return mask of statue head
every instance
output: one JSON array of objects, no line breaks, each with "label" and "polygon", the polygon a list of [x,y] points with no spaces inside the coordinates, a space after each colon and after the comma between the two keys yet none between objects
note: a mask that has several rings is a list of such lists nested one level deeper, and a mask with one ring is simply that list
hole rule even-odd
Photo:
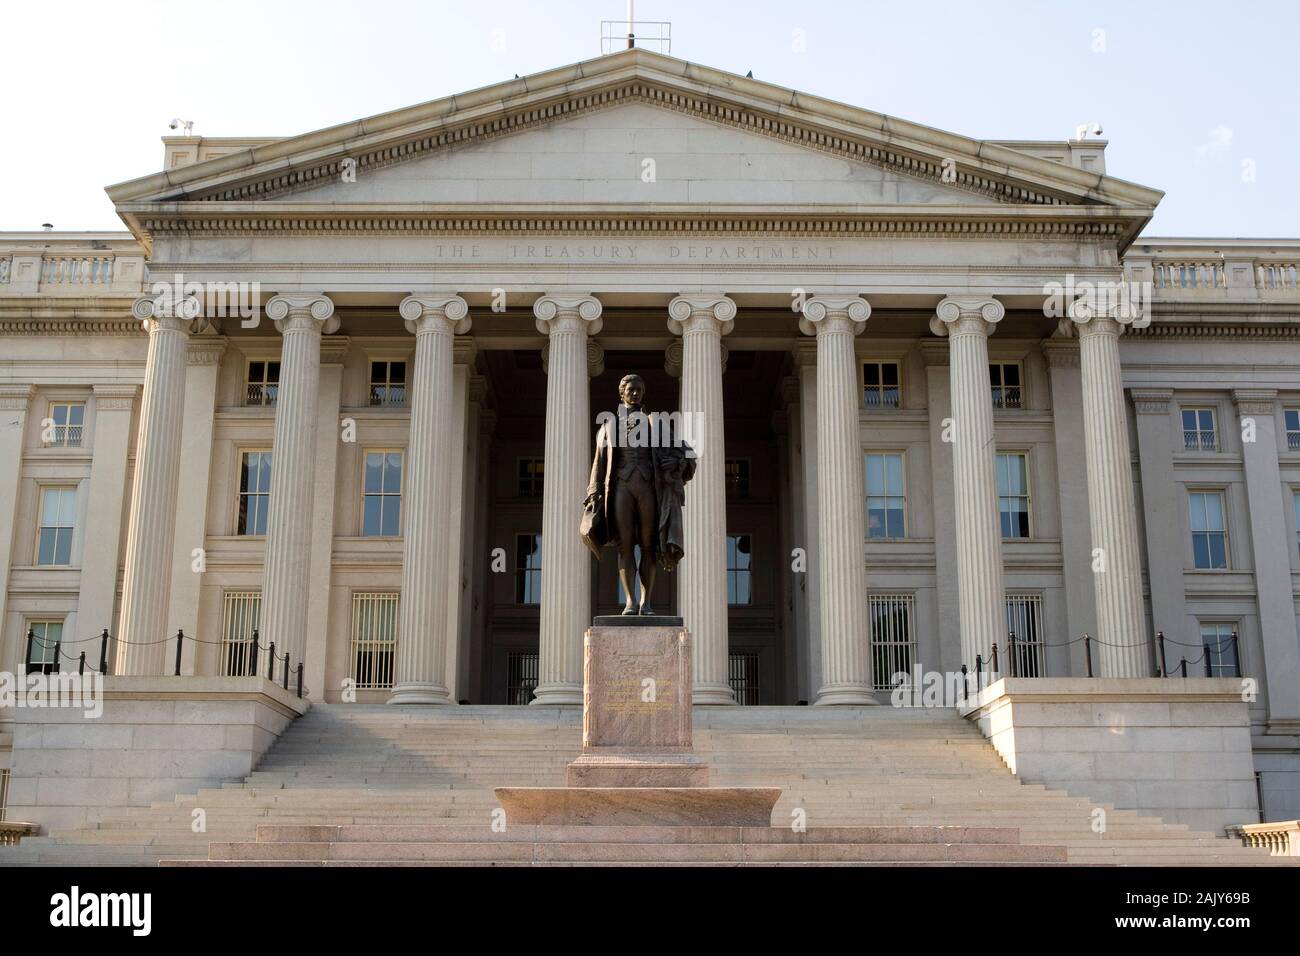
[{"label": "statue head", "polygon": [[621,379],[619,385],[619,395],[624,404],[632,408],[638,408],[642,403],[645,393],[645,383],[639,375],[629,374]]}]

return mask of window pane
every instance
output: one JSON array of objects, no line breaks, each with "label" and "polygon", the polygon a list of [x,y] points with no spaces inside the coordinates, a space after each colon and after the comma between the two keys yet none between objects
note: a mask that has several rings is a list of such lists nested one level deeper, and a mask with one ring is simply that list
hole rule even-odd
[{"label": "window pane", "polygon": [[1218,531],[1224,530],[1221,495],[1216,494],[1208,494],[1203,496],[1205,500],[1205,517],[1207,530]]},{"label": "window pane", "polygon": [[881,366],[881,375],[882,383],[887,386],[898,386],[899,370],[897,363],[888,363]]},{"label": "window pane", "polygon": [[272,459],[272,452],[262,452],[257,454],[258,470],[256,489],[261,492],[269,492],[271,487]]},{"label": "window pane", "polygon": [[278,383],[280,372],[280,361],[273,361],[266,364],[266,382]]},{"label": "window pane", "polygon": [[381,523],[381,496],[368,494],[363,498],[363,536],[375,536],[380,533]]},{"label": "window pane", "polygon": [[387,453],[383,479],[383,491],[392,494],[400,493],[401,485],[402,454],[397,452]]},{"label": "window pane", "polygon": [[1193,531],[1202,531],[1206,530],[1205,502],[1205,495],[1200,493],[1194,493],[1190,495],[1190,515],[1191,527]]},{"label": "window pane", "polygon": [[39,533],[37,565],[53,565],[55,561],[56,530],[50,528],[42,528]]},{"label": "window pane", "polygon": [[383,488],[382,477],[384,458],[383,453],[367,453],[364,480],[364,492],[369,493],[379,493]]},{"label": "window pane", "polygon": [[1019,385],[1019,366],[1012,364],[1007,364],[1002,366],[1003,380],[1005,385],[1014,387]]},{"label": "window pane", "polygon": [[881,382],[880,377],[881,367],[874,363],[869,363],[864,366],[864,384],[868,387],[878,386]]},{"label": "window pane", "polygon": [[1213,411],[1208,409],[1203,409],[1198,412],[1200,423],[1200,429],[1203,431],[1214,431]]},{"label": "window pane", "polygon": [[883,494],[886,490],[883,474],[884,464],[883,457],[878,455],[867,455],[867,490],[869,494]]},{"label": "window pane", "polygon": [[1226,540],[1224,535],[1219,533],[1209,535],[1211,567],[1216,568],[1226,568],[1227,564],[1226,559]]},{"label": "window pane", "polygon": [[891,455],[885,457],[887,480],[885,491],[891,495],[900,496],[904,494],[902,476],[902,457],[898,455]]},{"label": "window pane", "polygon": [[392,384],[403,384],[406,380],[406,362],[402,361],[398,361],[390,363],[389,370],[389,379]]},{"label": "window pane", "polygon": [[70,528],[61,528],[56,531],[55,560],[56,565],[71,565],[71,558],[72,532]]},{"label": "window pane", "polygon": [[400,498],[393,496],[387,496],[383,499],[382,518],[382,532],[384,536],[394,537],[398,536],[400,527]]},{"label": "window pane", "polygon": [[81,404],[75,404],[68,407],[68,422],[70,425],[77,426],[84,424],[84,418],[85,406]]},{"label": "window pane", "polygon": [[248,368],[248,378],[250,382],[263,382],[265,379],[264,363],[259,361],[257,362],[250,362]]}]

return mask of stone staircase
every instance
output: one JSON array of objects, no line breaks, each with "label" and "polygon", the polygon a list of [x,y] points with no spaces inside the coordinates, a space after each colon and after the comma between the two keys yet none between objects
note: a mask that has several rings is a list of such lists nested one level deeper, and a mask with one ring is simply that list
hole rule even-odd
[{"label": "stone staircase", "polygon": [[[875,708],[696,708],[696,751],[710,763],[714,785],[782,787],[773,819],[777,834],[718,827],[692,837],[677,828],[611,828],[611,832],[555,833],[520,827],[505,840],[491,830],[496,786],[563,786],[565,766],[581,748],[581,714],[577,708],[546,707],[317,705],[293,724],[247,779],[150,806],[109,811],[94,827],[25,839],[16,847],[0,847],[0,865],[151,865],[163,861],[203,861],[230,862],[540,863],[625,862],[1059,863],[1083,864],[1202,865],[1294,865],[1265,851],[1015,779],[977,728],[950,710]],[[903,840],[898,827],[981,828],[969,831],[917,831]],[[1105,832],[1093,832],[1094,809],[1105,809]],[[195,810],[204,811],[206,833],[191,829]],[[830,834],[825,828],[860,828]]]}]

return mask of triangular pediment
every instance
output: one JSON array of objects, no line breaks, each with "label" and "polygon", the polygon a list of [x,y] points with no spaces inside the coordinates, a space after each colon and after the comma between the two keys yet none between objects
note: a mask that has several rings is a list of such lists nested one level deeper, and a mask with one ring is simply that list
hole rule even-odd
[{"label": "triangular pediment", "polygon": [[542,208],[613,206],[628,210],[709,205],[761,211],[783,208],[881,210],[934,207],[1062,211],[1074,206],[1075,217],[1119,215],[1118,234],[1134,234],[1162,196],[1159,192],[987,142],[967,138],[665,56],[636,49],[332,128],[280,140],[111,187],[110,196],[134,232],[145,233],[163,217],[275,213],[283,216],[294,208],[364,207],[366,215],[435,205]]}]

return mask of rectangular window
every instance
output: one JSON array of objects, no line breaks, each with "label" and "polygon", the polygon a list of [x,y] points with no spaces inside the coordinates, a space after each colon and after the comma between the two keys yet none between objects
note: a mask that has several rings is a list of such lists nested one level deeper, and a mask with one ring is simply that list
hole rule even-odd
[{"label": "rectangular window", "polygon": [[916,644],[913,623],[914,599],[913,594],[871,594],[869,598],[870,639],[873,686],[876,690],[889,690],[901,683],[911,684],[911,673],[916,660]]},{"label": "rectangular window", "polygon": [[507,700],[509,705],[527,705],[534,699],[539,673],[539,656],[538,652],[522,651],[509,651],[507,658]]},{"label": "rectangular window", "polygon": [[280,361],[249,361],[244,404],[254,406],[274,406],[277,400],[280,370]]},{"label": "rectangular window", "polygon": [[225,676],[247,676],[253,673],[256,663],[256,673],[266,675],[266,655],[259,652],[255,643],[260,616],[261,595],[259,591],[226,591],[223,596],[224,607],[221,652],[221,673]]},{"label": "rectangular window", "polygon": [[27,625],[26,673],[48,673],[59,670],[57,654],[62,656],[59,646],[63,638],[63,622],[54,620],[31,620]]},{"label": "rectangular window", "polygon": [[1196,491],[1189,493],[1189,503],[1194,565],[1198,569],[1226,569],[1228,565],[1227,556],[1224,496],[1220,491]]},{"label": "rectangular window", "polygon": [[[1208,668],[1202,671],[1213,677],[1236,677],[1238,673],[1237,639],[1238,627],[1237,623],[1219,622],[1207,623],[1203,621],[1200,625],[1200,638]],[[1189,675],[1194,673],[1189,663]],[[1206,668],[1203,661],[1201,667]]]},{"label": "rectangular window", "polygon": [[518,496],[522,498],[542,498],[544,490],[544,460],[537,458],[518,459]]},{"label": "rectangular window", "polygon": [[993,408],[1001,409],[1023,408],[1023,397],[1021,367],[1019,363],[989,363]]},{"label": "rectangular window", "polygon": [[732,606],[744,606],[752,603],[752,540],[750,534],[728,534],[726,543],[727,563],[727,586],[728,604]]},{"label": "rectangular window", "polygon": [[726,459],[724,463],[725,489],[728,497],[737,498],[748,498],[750,493],[750,461],[746,459]]},{"label": "rectangular window", "polygon": [[1027,470],[1027,456],[1020,453],[997,454],[996,466],[998,485],[1001,533],[1003,538],[1028,538],[1030,534],[1030,499]]},{"label": "rectangular window", "polygon": [[400,515],[403,455],[398,451],[367,451],[364,478],[362,537],[396,537],[400,535]]},{"label": "rectangular window", "polygon": [[895,453],[865,454],[868,538],[905,538],[905,496],[903,470],[903,455]]},{"label": "rectangular window", "polygon": [[85,404],[80,402],[51,402],[49,406],[49,418],[47,447],[78,447],[82,446],[85,409]]},{"label": "rectangular window", "polygon": [[351,676],[357,689],[387,689],[393,686],[394,664],[397,639],[398,594],[389,592],[358,592],[353,594]]},{"label": "rectangular window", "polygon": [[760,654],[753,651],[734,651],[729,653],[728,663],[729,681],[736,704],[755,706],[760,703]]},{"label": "rectangular window", "polygon": [[1042,619],[1041,596],[1037,594],[1010,594],[1006,596],[1007,632],[1015,637],[1014,652],[1010,640],[1000,650],[1009,657],[1006,661],[999,660],[999,669],[1012,676],[1021,677],[1037,677],[1046,676]]},{"label": "rectangular window", "polygon": [[1289,408],[1284,410],[1286,441],[1286,448],[1290,451],[1300,451],[1300,409]]},{"label": "rectangular window", "polygon": [[398,407],[405,406],[407,402],[407,361],[373,361],[369,364],[371,368],[369,392],[369,405],[374,406],[383,406]]},{"label": "rectangular window", "polygon": [[900,367],[898,362],[865,362],[863,368],[864,394],[864,406],[869,409],[901,407]]},{"label": "rectangular window", "polygon": [[1182,408],[1181,413],[1185,450],[1194,451],[1217,451],[1217,434],[1215,424],[1215,413],[1213,408]]},{"label": "rectangular window", "polygon": [[269,505],[272,464],[272,453],[268,451],[250,451],[242,453],[236,535],[265,535]]},{"label": "rectangular window", "polygon": [[538,534],[518,534],[516,539],[515,582],[515,604],[539,607],[542,567],[542,536]]},{"label": "rectangular window", "polygon": [[69,566],[71,562],[71,550],[75,520],[76,488],[71,486],[49,486],[41,489],[40,521],[36,564],[40,566]]}]

